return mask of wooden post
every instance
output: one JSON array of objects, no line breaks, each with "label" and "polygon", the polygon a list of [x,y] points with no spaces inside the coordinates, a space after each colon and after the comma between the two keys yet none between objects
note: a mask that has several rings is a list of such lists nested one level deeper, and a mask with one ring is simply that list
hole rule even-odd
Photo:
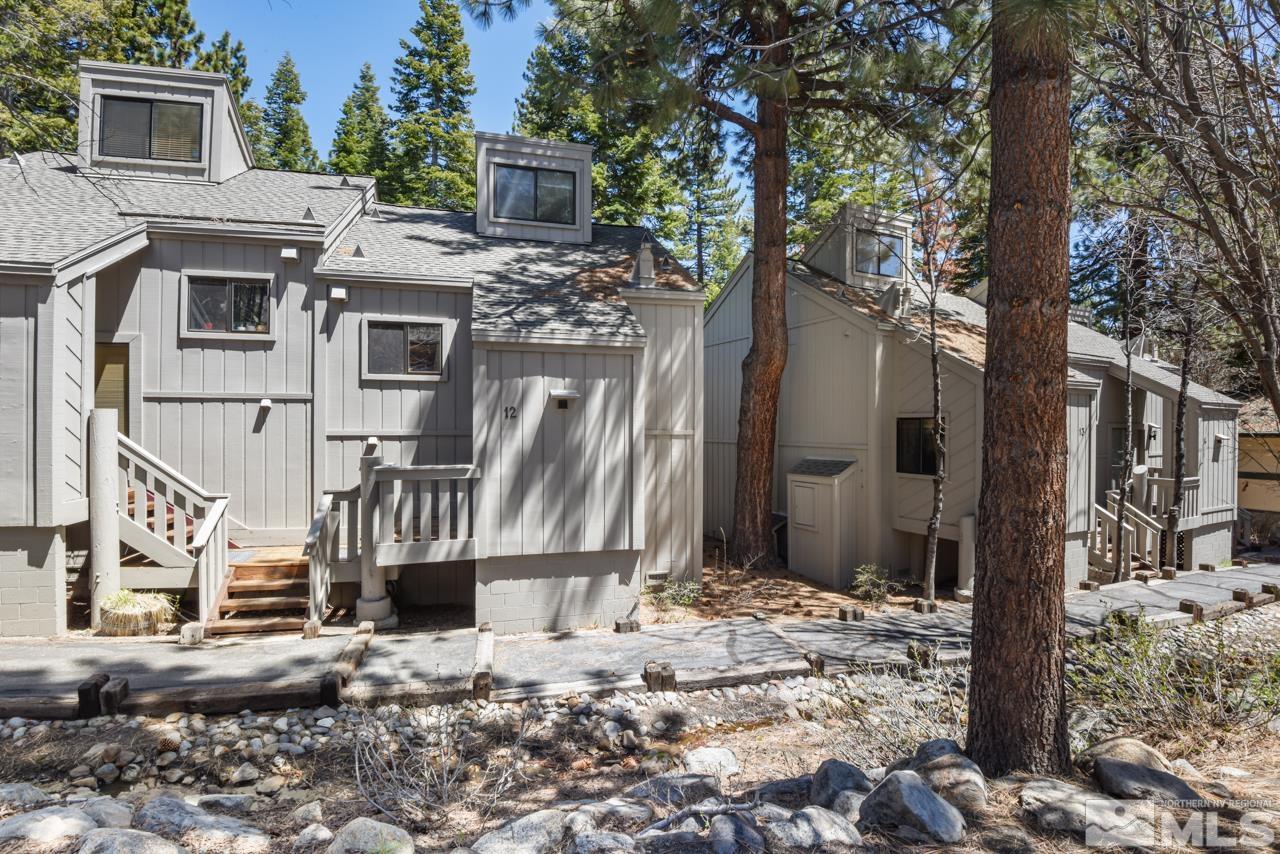
[{"label": "wooden post", "polygon": [[[91,578],[90,583],[91,609],[91,628],[98,629],[101,624],[101,604],[104,598],[120,590],[119,535],[119,494],[117,485],[118,455],[118,415],[115,409],[94,409],[89,414],[89,475],[88,486]],[[137,500],[145,500],[145,496],[139,496]]]},{"label": "wooden post", "polygon": [[375,478],[375,469],[383,463],[375,440],[370,443],[370,453],[360,458],[360,545],[361,595],[357,601],[356,620],[382,622],[392,617],[391,602],[386,592],[385,570],[376,564],[376,527],[379,490]]},{"label": "wooden post", "polygon": [[957,589],[965,591],[972,591],[974,584],[975,557],[976,543],[976,515],[966,515],[959,518],[959,528],[960,532],[957,580]]}]

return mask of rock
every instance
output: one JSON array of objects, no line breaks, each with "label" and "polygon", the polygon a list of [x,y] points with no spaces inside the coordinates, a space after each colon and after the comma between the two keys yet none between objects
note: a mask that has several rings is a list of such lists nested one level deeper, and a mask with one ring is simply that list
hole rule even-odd
[{"label": "rock", "polygon": [[844,791],[851,790],[861,792],[870,792],[874,787],[860,769],[850,763],[836,759],[828,759],[821,764],[813,776],[810,787],[809,800],[811,804],[830,809],[837,795]]},{"label": "rock", "polygon": [[861,805],[866,797],[865,793],[850,789],[838,793],[828,809],[856,824],[860,816]]},{"label": "rock", "polygon": [[794,810],[772,803],[766,802],[757,804],[752,810],[752,813],[757,820],[767,822],[784,822],[790,819],[794,812]]},{"label": "rock", "polygon": [[785,850],[794,849],[802,851],[842,850],[861,845],[861,837],[855,825],[829,810],[816,806],[809,806],[797,812],[787,822],[774,822],[764,826],[764,835],[771,847]]},{"label": "rock", "polygon": [[637,854],[641,850],[635,841],[625,834],[605,831],[592,831],[576,836],[569,848],[570,854]]},{"label": "rock", "polygon": [[258,794],[268,796],[273,795],[280,791],[286,785],[286,779],[281,775],[272,775],[260,781],[256,786],[255,790]]},{"label": "rock", "polygon": [[143,831],[121,828],[103,828],[90,831],[83,836],[76,854],[186,854],[186,849],[157,835]]},{"label": "rock", "polygon": [[43,845],[64,844],[77,839],[98,827],[93,819],[80,809],[58,806],[51,806],[18,815],[0,821],[0,842],[14,840]]},{"label": "rock", "polygon": [[261,830],[236,818],[212,814],[197,806],[168,795],[161,795],[150,800],[139,809],[134,818],[134,826],[139,829],[178,839],[197,849],[205,848],[232,851],[258,852],[268,850],[271,841]]},{"label": "rock", "polygon": [[133,806],[124,802],[110,797],[97,797],[77,804],[78,808],[84,811],[101,828],[127,828],[131,826],[134,812]]},{"label": "rock", "polygon": [[548,854],[559,850],[562,845],[567,827],[567,817],[565,813],[555,809],[545,809],[524,816],[508,823],[482,837],[470,847],[478,854]]},{"label": "rock", "polygon": [[1253,776],[1251,772],[1231,766],[1221,766],[1216,769],[1216,775],[1221,778],[1240,779],[1248,778]]},{"label": "rock", "polygon": [[1031,814],[1037,826],[1044,830],[1073,833],[1083,838],[1087,827],[1093,826],[1104,832],[1132,829],[1135,819],[1128,811],[1129,806],[1099,793],[1087,790],[1062,781],[1051,779],[1037,779],[1026,783],[1021,790],[1020,801],[1023,810]]},{"label": "rock", "polygon": [[1172,774],[1172,769],[1168,762],[1160,752],[1140,741],[1129,737],[1114,737],[1103,740],[1080,752],[1075,759],[1076,766],[1085,774],[1091,776],[1096,758],[1105,757],[1131,763]]},{"label": "rock", "polygon": [[874,827],[884,829],[915,841],[933,840],[943,843],[957,843],[964,837],[966,828],[964,818],[957,809],[938,795],[914,771],[896,771],[891,773],[867,795],[860,808],[858,826],[863,829]]},{"label": "rock", "polygon": [[323,821],[323,813],[321,801],[317,800],[313,800],[295,808],[290,814],[291,821],[298,825],[307,825],[317,823]]},{"label": "rock", "polygon": [[986,808],[988,798],[988,791],[985,779],[979,767],[961,753],[941,755],[919,766],[915,771],[928,786],[945,800],[967,815],[976,815]]},{"label": "rock", "polygon": [[625,798],[612,798],[605,801],[588,804],[580,808],[577,812],[589,815],[594,824],[623,826],[647,823],[653,818],[653,809],[644,801]]},{"label": "rock", "polygon": [[395,826],[364,817],[359,817],[350,821],[339,830],[326,850],[326,854],[413,854],[414,850],[412,839],[406,831]]},{"label": "rock", "polygon": [[234,785],[241,785],[259,779],[260,773],[256,766],[249,762],[245,762],[234,771],[228,781]]},{"label": "rock", "polygon": [[657,833],[639,838],[635,840],[645,854],[699,854],[699,852],[710,852],[709,844],[696,832],[684,831],[673,831],[675,832]]},{"label": "rock", "polygon": [[1200,795],[1176,775],[1131,762],[1100,756],[1094,760],[1093,774],[1101,789],[1108,794],[1123,799],[1190,800],[1200,799]]},{"label": "rock", "polygon": [[313,823],[306,826],[299,834],[293,843],[292,850],[298,852],[311,851],[334,839],[334,835],[330,830],[320,823]]},{"label": "rock", "polygon": [[628,796],[652,801],[673,806],[679,806],[704,800],[710,797],[717,797],[721,794],[719,785],[715,777],[707,775],[667,772],[654,777],[635,786],[626,792]]},{"label": "rock", "polygon": [[[1180,758],[1170,763],[1171,771],[1184,779],[1202,780],[1203,776],[1189,761],[1184,758]],[[1280,717],[1275,720],[1280,721]]]},{"label": "rock", "polygon": [[807,804],[814,775],[804,775],[798,777],[782,779],[765,783],[748,793],[747,797],[757,801],[784,805],[798,808]]},{"label": "rock", "polygon": [[112,762],[107,762],[98,767],[94,772],[94,776],[105,783],[110,783],[117,779],[120,773],[119,769]]},{"label": "rock", "polygon": [[1036,840],[1019,827],[1013,826],[1003,826],[994,828],[983,833],[977,837],[976,842],[979,849],[994,854],[1036,854],[1037,850]]},{"label": "rock", "polygon": [[691,774],[709,775],[719,777],[725,777],[737,774],[741,771],[739,762],[733,751],[722,747],[703,747],[685,752],[683,762],[686,771]]},{"label": "rock", "polygon": [[0,784],[0,806],[18,809],[25,809],[45,804],[54,799],[33,785],[24,782]]},{"label": "rock", "polygon": [[214,809],[224,812],[240,814],[247,814],[251,811],[256,797],[250,794],[234,794],[216,793],[196,797],[194,800],[188,798],[188,803],[192,803],[203,809]]},{"label": "rock", "polygon": [[711,820],[709,838],[713,854],[764,854],[764,839],[755,824],[754,820],[749,813],[735,813],[714,816]]},{"label": "rock", "polygon": [[952,739],[940,738],[927,741],[918,746],[912,760],[918,765],[922,765],[944,756],[953,755],[962,755],[963,751],[960,745]]}]

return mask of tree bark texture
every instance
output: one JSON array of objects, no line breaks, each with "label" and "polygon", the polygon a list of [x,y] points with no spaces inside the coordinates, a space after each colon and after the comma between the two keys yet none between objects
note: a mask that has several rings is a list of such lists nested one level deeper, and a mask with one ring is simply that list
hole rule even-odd
[{"label": "tree bark texture", "polygon": [[1064,569],[1065,535],[1069,183],[1069,52],[1064,34],[1028,41],[1019,39],[1008,14],[998,2],[993,17],[992,115],[992,169],[988,235],[990,267],[984,395],[982,490],[978,520],[968,752],[990,777],[1015,770],[1050,774],[1069,768],[1064,681],[1065,626]]},{"label": "tree bark texture", "polygon": [[752,287],[752,343],[742,365],[743,381],[738,426],[733,534],[729,546],[729,560],[739,565],[770,565],[776,561],[776,545],[772,534],[773,484],[778,403],[788,352],[788,335],[785,300],[786,280],[787,107],[785,101],[762,97],[757,99],[757,126],[754,166],[755,244]]}]

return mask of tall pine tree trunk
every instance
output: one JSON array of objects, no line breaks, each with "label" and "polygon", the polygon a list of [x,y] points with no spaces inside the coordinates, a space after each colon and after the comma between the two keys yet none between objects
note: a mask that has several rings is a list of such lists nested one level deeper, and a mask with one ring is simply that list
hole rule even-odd
[{"label": "tall pine tree trunk", "polygon": [[1178,562],[1177,545],[1177,531],[1183,508],[1186,473],[1186,415],[1193,348],[1195,344],[1199,321],[1197,307],[1198,285],[1192,285],[1189,305],[1183,307],[1181,337],[1182,352],[1179,369],[1179,389],[1175,404],[1173,443],[1173,472],[1172,499],[1166,515],[1166,524],[1164,564],[1179,569],[1185,568]]},{"label": "tall pine tree trunk", "polygon": [[934,474],[931,515],[926,530],[926,548],[923,599],[933,601],[936,595],[936,574],[938,539],[943,510],[947,457],[945,439],[945,426],[943,422],[941,372],[937,322],[938,284],[933,282],[930,292],[929,315],[933,429],[931,435],[935,453],[936,467]]},{"label": "tall pine tree trunk", "polygon": [[758,97],[754,160],[755,248],[752,288],[752,344],[742,365],[743,383],[738,425],[733,533],[728,558],[739,565],[769,565],[777,559],[772,532],[772,506],[777,408],[788,351],[788,333],[785,307],[786,261],[786,194],[788,178],[787,138],[788,112],[785,100]]},{"label": "tall pine tree trunk", "polygon": [[1069,183],[1069,49],[1064,31],[1035,35],[1016,31],[1017,23],[1004,2],[996,2],[992,22],[992,167],[988,238],[990,267],[984,400],[982,489],[978,521],[968,751],[989,776],[1001,776],[1015,769],[1039,773],[1060,772],[1069,766],[1064,680],[1065,622],[1064,558],[1065,540]]}]

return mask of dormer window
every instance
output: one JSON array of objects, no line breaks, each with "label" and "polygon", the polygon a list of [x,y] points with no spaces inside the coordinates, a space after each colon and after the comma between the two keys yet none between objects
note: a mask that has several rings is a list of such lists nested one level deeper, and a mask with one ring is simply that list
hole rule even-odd
[{"label": "dormer window", "polygon": [[899,235],[884,234],[868,231],[858,230],[856,236],[856,247],[855,270],[860,273],[896,278],[902,276],[903,238]]},{"label": "dormer window", "polygon": [[109,97],[101,98],[100,155],[106,157],[193,162],[202,160],[202,110],[200,104],[172,101]]},{"label": "dormer window", "polygon": [[568,171],[503,164],[495,164],[493,218],[570,225],[575,225],[576,174]]}]

